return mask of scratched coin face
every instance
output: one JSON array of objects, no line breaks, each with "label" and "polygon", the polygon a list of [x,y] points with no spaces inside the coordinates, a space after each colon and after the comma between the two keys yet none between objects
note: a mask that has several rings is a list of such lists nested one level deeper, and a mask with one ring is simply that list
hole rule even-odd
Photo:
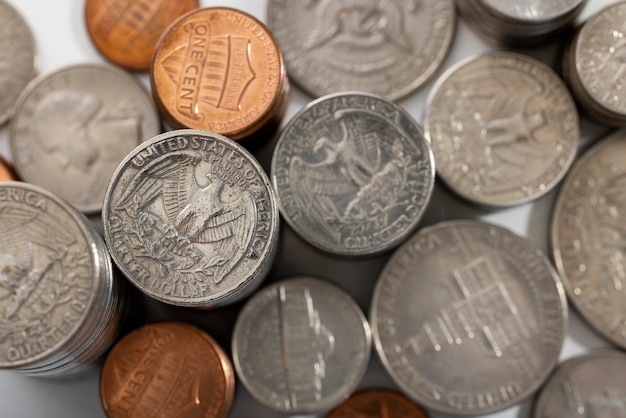
[{"label": "scratched coin face", "polygon": [[43,189],[23,183],[3,181],[0,185],[0,368],[17,369],[31,369],[42,368],[67,352],[66,346],[84,343],[76,340],[76,335],[84,335],[92,330],[84,330],[86,319],[93,310],[98,310],[99,294],[103,291],[102,286],[103,267],[100,263],[103,256],[94,240],[93,235],[81,221],[73,208]]},{"label": "scratched coin face", "polygon": [[121,164],[113,176],[106,194],[103,212],[104,233],[112,257],[129,280],[146,294],[164,302],[182,306],[209,307],[230,302],[249,293],[260,283],[268,271],[275,252],[278,232],[278,210],[269,180],[255,158],[238,144],[222,136],[204,131],[180,130],[159,135],[137,147]]},{"label": "scratched coin face", "polygon": [[626,349],[626,244],[625,214],[626,190],[626,163],[623,156],[626,151],[626,130],[620,130],[610,135],[587,151],[575,164],[562,187],[553,210],[551,245],[556,265],[562,277],[569,299],[591,326],[619,347]]},{"label": "scratched coin face", "polygon": [[434,163],[429,144],[424,138],[421,128],[402,108],[377,96],[361,93],[343,93],[324,97],[312,102],[295,116],[281,133],[272,158],[271,177],[278,196],[281,213],[293,229],[304,239],[316,247],[335,254],[357,256],[383,252],[399,244],[416,228],[429,202],[434,184]]},{"label": "scratched coin face", "polygon": [[109,418],[153,417],[224,418],[228,416],[233,401],[235,385],[232,366],[227,356],[212,338],[199,329],[183,323],[166,322],[147,325],[128,334],[114,346],[103,367],[100,379],[100,395],[103,408]]},{"label": "scratched coin face", "polygon": [[240,313],[235,326],[232,345],[233,359],[237,374],[251,394],[261,403],[282,412],[297,413],[314,413],[329,409],[348,397],[361,381],[369,362],[371,338],[368,323],[355,301],[347,293],[319,279],[297,277],[274,284],[257,293],[248,302]]},{"label": "scratched coin face", "polygon": [[432,76],[442,63],[453,38],[456,21],[453,0],[314,0],[303,2],[283,0],[269,0],[268,5],[268,25],[273,32],[284,55],[289,74],[293,81],[315,97],[342,91],[366,91],[393,100],[406,95],[419,87]]},{"label": "scratched coin face", "polygon": [[508,206],[527,202],[544,195],[559,182],[573,161],[579,140],[578,114],[574,103],[564,84],[548,66],[530,57],[508,52],[494,52],[464,60],[448,71],[438,82],[429,95],[425,120],[425,132],[431,143],[439,175],[457,194],[475,203],[493,206]]},{"label": "scratched coin face", "polygon": [[533,416],[537,418],[579,418],[583,417],[604,418],[622,418],[626,409],[626,362],[626,355],[617,351],[596,351],[586,355],[569,359],[560,366],[542,390],[535,404],[535,412]]},{"label": "scratched coin face", "polygon": [[503,409],[525,398],[535,391],[548,376],[556,363],[564,337],[567,310],[565,296],[560,280],[545,257],[522,238],[502,228],[477,221],[449,221],[422,229],[394,253],[383,270],[374,289],[370,315],[375,348],[386,371],[405,393],[418,403],[436,411],[453,414],[470,415],[484,414]]}]

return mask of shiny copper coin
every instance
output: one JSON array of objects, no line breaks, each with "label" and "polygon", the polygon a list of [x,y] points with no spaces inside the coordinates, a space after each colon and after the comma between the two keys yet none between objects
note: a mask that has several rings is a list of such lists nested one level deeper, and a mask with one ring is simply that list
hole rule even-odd
[{"label": "shiny copper coin", "polygon": [[113,418],[131,417],[135,418],[152,417],[223,418],[227,416],[232,405],[235,386],[232,366],[227,356],[211,337],[196,327],[178,322],[165,322],[150,324],[131,332],[116,344],[109,355],[103,367],[100,380],[100,396],[103,407],[108,417]]},{"label": "shiny copper coin", "polygon": [[1,157],[0,158],[0,181],[17,181],[19,180],[13,168]]},{"label": "shiny copper coin", "polygon": [[172,128],[189,128],[205,130],[224,135],[235,140],[246,139],[270,121],[282,116],[288,85],[282,56],[273,37],[267,28],[255,18],[241,11],[228,8],[204,8],[190,13],[177,20],[162,37],[155,52],[151,70],[152,90],[163,117]]},{"label": "shiny copper coin", "polygon": [[152,57],[158,41],[162,34],[173,21],[184,14],[199,7],[199,0],[127,0],[123,1],[115,0],[87,0],[85,6],[85,16],[88,32],[94,44],[103,55],[113,62],[130,70],[143,71],[149,70]]},{"label": "shiny copper coin", "polygon": [[348,399],[331,411],[326,418],[394,418],[398,417],[407,418],[428,418],[428,414],[420,407],[403,395],[392,391],[382,390],[371,390],[358,393]]}]

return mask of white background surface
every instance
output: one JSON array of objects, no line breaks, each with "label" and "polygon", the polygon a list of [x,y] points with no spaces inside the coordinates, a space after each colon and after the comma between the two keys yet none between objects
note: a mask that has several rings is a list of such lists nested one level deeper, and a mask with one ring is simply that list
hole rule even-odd
[{"label": "white background surface", "polygon": [[[104,416],[98,397],[98,368],[79,378],[71,380],[52,380],[28,378],[8,371],[0,371],[0,417],[15,417],[78,418]],[[40,71],[45,72],[69,64],[103,60],[91,43],[86,31],[83,16],[84,0],[12,0],[12,4],[22,13],[33,31],[40,53]],[[367,312],[371,288],[377,272],[384,262],[384,257],[353,261],[332,259],[309,248],[283,227],[279,262],[268,280],[295,274],[310,274],[327,278],[352,293],[363,309]],[[460,218],[481,218],[504,226],[528,238],[545,252],[548,248],[549,219],[554,191],[536,202],[509,209],[488,211],[466,204],[451,195],[438,184],[430,208],[422,224],[429,224],[443,219]],[[230,329],[239,306],[224,308],[209,312],[184,311],[139,298],[133,309],[131,324],[139,324],[154,320],[176,318],[194,323],[211,332],[225,349],[229,350]],[[607,346],[570,310],[569,327],[560,359],[568,358],[593,348]],[[490,49],[459,19],[455,41],[442,69],[437,72],[436,77],[446,68],[466,56]],[[230,417],[235,418],[270,418],[282,416],[263,408],[249,396],[242,386],[238,385],[236,403]],[[243,9],[265,22],[266,1],[254,0],[222,1],[201,1],[202,6],[226,5]],[[400,103],[422,124],[424,101],[433,83],[432,81]],[[361,388],[395,387],[384,374],[373,355],[370,368]],[[522,404],[488,416],[494,418],[524,418],[530,416],[530,399]],[[604,135],[609,130],[582,118],[583,144]],[[311,99],[294,87],[291,92],[290,104],[285,121]],[[548,47],[530,53],[552,65],[558,57],[557,48]],[[583,19],[612,1],[606,0],[590,0],[582,16]],[[10,158],[6,126],[0,130],[0,152]],[[141,74],[140,79],[147,85],[147,76]]]}]

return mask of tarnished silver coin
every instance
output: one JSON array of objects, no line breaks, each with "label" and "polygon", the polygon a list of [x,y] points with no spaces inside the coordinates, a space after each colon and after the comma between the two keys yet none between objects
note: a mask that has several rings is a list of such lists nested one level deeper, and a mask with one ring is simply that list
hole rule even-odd
[{"label": "tarnished silver coin", "polygon": [[271,177],[276,190],[282,215],[294,230],[309,243],[323,250],[340,255],[365,255],[383,252],[399,244],[416,228],[428,204],[434,185],[434,162],[429,144],[424,137],[421,128],[410,115],[399,106],[376,96],[363,93],[341,93],[322,97],[312,102],[293,117],[281,133],[274,152],[271,169]]},{"label": "tarnished silver coin", "polygon": [[56,196],[36,186],[15,182],[0,182],[0,367],[35,376],[51,376],[70,373],[94,360],[106,350],[117,334],[121,318],[122,303],[118,287],[114,281],[111,261],[102,239],[81,214]]},{"label": "tarnished silver coin", "polygon": [[551,229],[551,242],[555,263],[563,279],[564,285],[571,302],[594,329],[620,347],[626,350],[626,246],[626,158],[626,130],[620,130],[610,135],[587,151],[574,165],[564,183],[554,206]]},{"label": "tarnished silver coin", "polygon": [[39,58],[33,35],[27,23],[17,10],[4,0],[0,0],[0,92],[0,124],[4,123],[11,118],[17,98],[32,78],[36,76],[39,65]]},{"label": "tarnished silver coin", "polygon": [[603,418],[623,418],[626,410],[626,356],[623,352],[611,351],[598,351],[570,359],[561,365],[543,388],[536,402],[534,418],[580,418],[584,417]]},{"label": "tarnished silver coin", "polygon": [[450,46],[455,31],[456,19],[453,0],[312,0],[308,1],[268,0],[268,25],[274,34],[283,53],[290,79],[312,95],[319,96],[342,91],[366,91],[393,100],[406,95],[421,86],[441,65]]},{"label": "tarnished silver coin", "polygon": [[626,1],[621,1],[610,5],[597,12],[582,25],[568,46],[563,63],[563,74],[578,102],[591,117],[605,124],[616,126],[626,126],[626,27],[624,23],[626,16]]},{"label": "tarnished silver coin", "polygon": [[525,398],[535,391],[548,376],[556,363],[564,339],[567,311],[565,295],[558,276],[542,253],[522,238],[500,227],[470,220],[445,222],[422,229],[394,253],[384,268],[376,284],[371,305],[370,319],[375,347],[383,365],[391,377],[407,395],[428,408],[445,413],[472,415],[484,414],[503,409]]},{"label": "tarnished silver coin", "polygon": [[371,335],[367,320],[352,297],[336,287],[321,280],[303,277],[296,277],[276,283],[263,289],[251,298],[240,313],[234,329],[232,348],[234,365],[240,379],[253,396],[261,403],[279,411],[293,413],[311,413],[325,411],[345,400],[357,387],[366,371],[371,351]]},{"label": "tarnished silver coin", "polygon": [[544,195],[559,182],[573,161],[579,141],[579,125],[576,107],[565,85],[548,66],[530,57],[510,52],[492,52],[461,61],[440,78],[429,94],[425,118],[425,131],[433,150],[438,174],[452,190],[464,198],[479,204],[502,207],[528,202]]},{"label": "tarnished silver coin", "polygon": [[163,302],[180,306],[206,308],[228,303],[245,296],[256,287],[269,271],[277,247],[278,227],[278,211],[273,190],[261,166],[248,151],[230,139],[210,132],[193,130],[178,130],[159,135],[141,144],[127,156],[114,173],[106,193],[103,211],[103,222],[106,241],[114,261],[130,281],[147,295]]},{"label": "tarnished silver coin", "polygon": [[43,187],[62,197],[81,211],[92,213],[101,211],[105,191],[110,177],[124,157],[142,141],[152,137],[160,132],[160,121],[155,107],[146,91],[135,78],[124,71],[111,65],[94,63],[69,66],[42,75],[34,79],[20,96],[11,125],[10,137],[12,153],[16,170],[23,180]]}]

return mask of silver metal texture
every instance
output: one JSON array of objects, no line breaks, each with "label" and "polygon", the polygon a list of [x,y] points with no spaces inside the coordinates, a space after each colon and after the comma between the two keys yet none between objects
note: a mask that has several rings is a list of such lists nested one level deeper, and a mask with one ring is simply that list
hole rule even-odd
[{"label": "silver metal texture", "polygon": [[464,415],[485,414],[506,408],[531,395],[549,375],[557,360],[564,338],[567,312],[566,299],[559,277],[543,254],[524,239],[500,227],[481,222],[468,220],[443,222],[422,229],[394,253],[382,271],[376,284],[370,309],[370,319],[375,347],[383,366],[399,387],[417,402],[434,411]]},{"label": "silver metal texture", "polygon": [[604,350],[597,350],[584,355],[572,358],[561,364],[553,375],[543,388],[536,401],[533,418],[580,418],[584,417],[603,418],[623,418],[626,408],[626,356],[623,352]]},{"label": "silver metal texture", "polygon": [[36,76],[39,66],[39,58],[34,38],[28,24],[17,10],[6,1],[0,0],[0,92],[0,124],[7,122],[11,117],[14,111],[15,102],[22,91],[31,80]]},{"label": "silver metal texture", "polygon": [[274,34],[283,53],[290,79],[312,95],[317,97],[342,91],[365,91],[393,100],[409,94],[427,81],[437,70],[443,62],[454,36],[456,21],[456,15],[453,0],[315,0],[307,1],[269,0],[267,15],[268,25]]},{"label": "silver metal texture", "polygon": [[102,239],[84,216],[75,209],[54,195],[36,186],[14,182],[0,182],[0,367],[35,376],[54,376],[74,373],[91,363],[106,350],[116,336],[122,316],[123,306],[118,285],[114,280],[111,260]]},{"label": "silver metal texture", "polygon": [[271,168],[271,176],[283,217],[300,236],[314,246],[328,252],[341,255],[358,256],[380,253],[389,250],[407,238],[416,228],[429,202],[434,185],[434,161],[430,147],[423,135],[421,126],[401,107],[379,97],[364,93],[340,93],[320,98],[310,103],[291,119],[281,133],[275,148]]},{"label": "silver metal texture", "polygon": [[595,330],[622,349],[626,349],[626,254],[624,246],[626,236],[626,133],[623,129],[611,134],[588,150],[573,166],[561,189],[554,206],[551,227],[551,245],[556,266],[561,275],[570,300],[580,313]]},{"label": "silver metal texture", "polygon": [[188,307],[207,308],[232,302],[247,295],[258,286],[269,270],[277,248],[278,211],[274,194],[266,174],[253,156],[240,145],[223,136],[199,130],[178,130],[161,134],[141,144],[127,156],[114,173],[106,193],[102,217],[106,241],[114,261],[130,281],[147,295],[166,303]]},{"label": "silver metal texture", "polygon": [[356,389],[365,373],[369,361],[371,349],[371,334],[366,318],[350,295],[323,280],[305,277],[295,277],[272,284],[256,293],[246,304],[238,316],[233,335],[232,352],[234,365],[240,379],[253,396],[261,403],[279,411],[293,413],[310,413],[326,411],[343,401]]},{"label": "silver metal texture", "polygon": [[455,192],[467,200],[484,205],[502,207],[525,203],[543,196],[561,180],[574,159],[580,135],[578,115],[575,104],[563,82],[548,66],[528,56],[510,52],[492,52],[463,60],[448,70],[438,81],[429,94],[425,118],[425,133],[431,144],[435,158],[438,176]]},{"label": "silver metal texture", "polygon": [[63,198],[83,212],[93,213],[101,211],[105,190],[112,173],[125,156],[142,141],[152,137],[160,132],[160,121],[155,107],[146,91],[136,79],[126,72],[112,65],[91,63],[73,65],[43,74],[33,80],[20,95],[10,129],[11,149],[17,172],[24,181],[41,186]]}]

